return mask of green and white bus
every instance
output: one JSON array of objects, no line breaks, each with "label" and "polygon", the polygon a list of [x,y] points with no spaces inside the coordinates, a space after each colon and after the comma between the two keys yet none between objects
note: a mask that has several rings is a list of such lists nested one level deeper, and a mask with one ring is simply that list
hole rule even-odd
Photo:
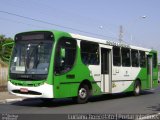
[{"label": "green and white bus", "polygon": [[88,98],[92,96],[103,94],[108,94],[126,92],[132,92],[136,95],[140,94],[141,90],[151,89],[158,86],[158,68],[157,51],[150,49],[113,42],[106,40],[99,39],[65,32],[44,30],[45,31],[33,31],[20,33],[15,35],[15,39],[14,44],[12,55],[10,61],[8,84],[8,91],[14,95],[26,97],[31,98],[64,98],[71,97],[75,99],[78,103],[83,103],[87,102]]}]

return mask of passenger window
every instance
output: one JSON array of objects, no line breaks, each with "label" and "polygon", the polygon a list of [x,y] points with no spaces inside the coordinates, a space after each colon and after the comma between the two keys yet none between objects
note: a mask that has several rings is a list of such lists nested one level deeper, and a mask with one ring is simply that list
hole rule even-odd
[{"label": "passenger window", "polygon": [[145,68],[146,66],[146,56],[144,51],[139,51],[140,61],[140,67],[141,67]]},{"label": "passenger window", "polygon": [[153,67],[156,68],[157,66],[157,54],[155,53],[153,53]]},{"label": "passenger window", "polygon": [[122,60],[122,66],[127,67],[131,66],[130,57],[130,49],[126,48],[121,48]]},{"label": "passenger window", "polygon": [[131,52],[132,66],[133,67],[139,67],[139,61],[138,50],[133,50],[132,48]]},{"label": "passenger window", "polygon": [[121,58],[120,51],[120,47],[115,47],[114,45],[113,50],[113,65],[116,66],[121,66]]},{"label": "passenger window", "polygon": [[98,65],[99,63],[99,45],[96,43],[84,41],[81,41],[81,58],[83,63],[89,65]]},{"label": "passenger window", "polygon": [[62,38],[58,43],[56,50],[55,65],[55,73],[57,74],[61,74],[67,72],[73,67],[76,57],[76,40],[69,38]]}]

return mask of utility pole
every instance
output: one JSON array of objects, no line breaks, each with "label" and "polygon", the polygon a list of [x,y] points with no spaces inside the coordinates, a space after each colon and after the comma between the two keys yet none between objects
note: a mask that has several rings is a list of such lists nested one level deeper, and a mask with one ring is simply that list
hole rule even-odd
[{"label": "utility pole", "polygon": [[124,26],[120,25],[119,30],[119,43],[122,43],[123,41],[123,27]]}]

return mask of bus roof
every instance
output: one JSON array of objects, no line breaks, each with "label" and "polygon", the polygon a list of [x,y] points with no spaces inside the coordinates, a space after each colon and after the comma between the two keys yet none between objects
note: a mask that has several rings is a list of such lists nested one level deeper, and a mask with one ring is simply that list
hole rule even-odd
[{"label": "bus roof", "polygon": [[144,51],[152,51],[150,50],[155,51],[155,50],[150,49],[136,46],[123,43],[114,42],[106,39],[102,39],[91,37],[85,36],[78,34],[71,33],[62,31],[54,30],[36,30],[34,31],[30,31],[18,33],[18,34],[30,32],[34,32],[47,31],[45,32],[49,31],[48,32],[58,33],[62,34],[60,33],[64,34],[68,34],[72,36],[73,38],[87,41],[96,42],[102,44],[104,44],[112,46],[120,46],[128,48],[136,49]]},{"label": "bus roof", "polygon": [[90,37],[85,36],[77,34],[69,33],[72,37],[77,39],[89,41],[95,42],[103,44],[107,44],[113,46],[121,46],[130,48],[135,49],[136,49],[144,51],[150,51],[153,49],[149,49],[141,47],[136,46],[123,43],[120,43],[107,40],[101,39]]}]

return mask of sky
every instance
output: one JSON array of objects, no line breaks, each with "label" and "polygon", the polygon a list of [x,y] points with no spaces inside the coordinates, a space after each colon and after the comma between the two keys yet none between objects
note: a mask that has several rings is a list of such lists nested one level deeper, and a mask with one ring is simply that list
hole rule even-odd
[{"label": "sky", "polygon": [[[79,34],[118,42],[120,27],[121,25],[123,29],[123,41],[128,44],[134,45],[147,48],[152,48],[160,51],[160,17],[159,13],[160,9],[160,0],[0,0],[0,34],[3,34],[9,37],[15,38],[14,37],[15,34],[21,32],[35,30],[58,30],[75,33]],[[32,19],[26,19],[18,16],[28,17]],[[36,21],[35,20],[43,21],[43,23]],[[13,15],[7,13],[9,13],[15,14]]]}]

